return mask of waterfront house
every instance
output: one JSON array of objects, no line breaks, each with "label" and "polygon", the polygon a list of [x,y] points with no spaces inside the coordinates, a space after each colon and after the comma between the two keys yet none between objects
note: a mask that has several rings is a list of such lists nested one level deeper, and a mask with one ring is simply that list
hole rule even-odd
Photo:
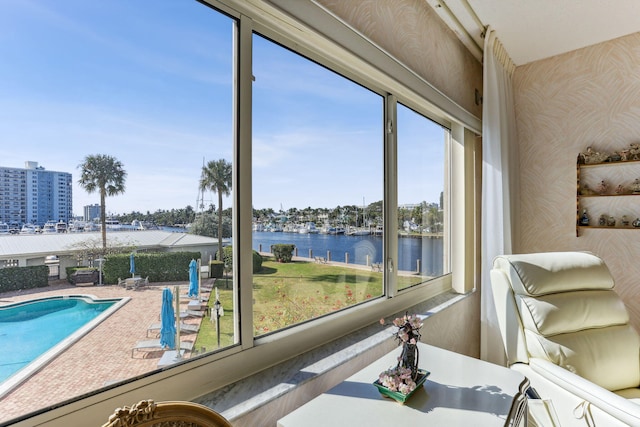
[{"label": "waterfront house", "polygon": [[[423,332],[423,341],[474,357],[491,357],[484,332],[483,278],[489,265],[482,241],[500,238],[481,231],[482,179],[482,131],[482,103],[492,102],[483,91],[482,39],[474,40],[492,24],[512,60],[514,109],[517,133],[510,146],[519,153],[511,159],[513,191],[507,211],[512,213],[512,251],[519,252],[590,250],[604,258],[617,281],[617,288],[631,312],[633,326],[640,326],[635,279],[638,275],[638,252],[633,229],[591,229],[576,233],[576,156],[591,145],[601,150],[619,150],[637,141],[640,125],[637,119],[640,57],[640,35],[637,28],[626,27],[625,17],[639,21],[636,6],[630,1],[616,3],[619,21],[598,27],[588,19],[606,15],[597,9],[601,2],[583,2],[564,16],[558,1],[531,2],[530,6],[548,10],[547,21],[558,18],[565,31],[549,42],[560,50],[547,51],[537,44],[549,36],[543,22],[529,27],[520,20],[527,15],[511,2],[490,1],[382,0],[345,1],[339,0],[202,0],[240,22],[238,63],[242,84],[251,84],[251,70],[247,68],[252,30],[306,54],[323,65],[399,99],[451,128],[457,162],[452,181],[458,190],[452,216],[453,230],[452,273],[433,286],[425,287],[347,312],[321,319],[305,327],[255,341],[252,331],[240,330],[239,345],[119,384],[50,409],[41,410],[16,425],[99,425],[117,407],[150,397],[159,400],[201,400],[214,404],[229,395],[238,399],[220,410],[238,426],[269,426],[313,396],[343,379],[391,347],[387,341],[361,348],[363,356],[341,361],[298,386],[263,388],[257,382],[269,382],[265,369],[289,370],[289,362],[338,337],[353,336],[366,341],[360,333],[382,316],[417,308],[429,313]],[[251,230],[251,181],[239,179],[234,189],[238,205],[234,230]],[[251,236],[246,233],[233,236],[240,260],[235,270],[240,284],[251,282]],[[252,153],[244,148],[251,138],[250,129],[242,126],[250,112],[244,106],[248,99],[240,97],[238,139],[239,178]],[[615,26],[628,32],[576,41],[577,45],[564,45],[584,24],[597,37],[600,30]],[[522,30],[521,40],[507,28],[499,15],[480,7],[484,2],[496,11],[509,11],[507,18]],[[237,308],[250,310],[251,294],[241,294]],[[467,3],[479,8],[475,17],[465,13]],[[385,195],[395,204],[393,189]],[[349,167],[342,163],[326,167]],[[254,387],[242,385],[255,381]],[[393,180],[393,172],[384,178]]]}]

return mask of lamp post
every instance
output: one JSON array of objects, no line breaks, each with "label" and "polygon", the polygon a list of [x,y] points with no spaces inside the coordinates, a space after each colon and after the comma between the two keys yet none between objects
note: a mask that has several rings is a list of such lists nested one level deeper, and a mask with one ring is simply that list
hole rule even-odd
[{"label": "lamp post", "polygon": [[217,345],[219,349],[220,347],[220,323],[219,325],[220,317],[220,312],[221,304],[219,300],[218,293],[216,287],[216,300],[214,304],[214,307],[216,315],[216,320],[217,340]]}]

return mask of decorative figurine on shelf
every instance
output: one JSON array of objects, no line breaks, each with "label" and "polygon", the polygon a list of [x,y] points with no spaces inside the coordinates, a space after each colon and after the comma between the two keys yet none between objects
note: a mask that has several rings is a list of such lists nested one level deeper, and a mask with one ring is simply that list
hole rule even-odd
[{"label": "decorative figurine on shelf", "polygon": [[627,191],[623,185],[618,185],[615,190],[615,194],[620,195],[626,194],[626,190]]},{"label": "decorative figurine on shelf", "polygon": [[630,143],[629,154],[629,159],[632,160],[640,160],[640,143],[632,143],[631,145]]},{"label": "decorative figurine on shelf", "polygon": [[589,226],[589,223],[590,219],[587,213],[587,209],[583,209],[581,218],[580,219],[580,225],[583,226]]},{"label": "decorative figurine on shelf", "polygon": [[640,228],[640,218],[638,218],[632,222],[632,226],[638,228]]},{"label": "decorative figurine on shelf", "polygon": [[588,185],[589,184],[585,184],[580,191],[580,195],[587,196],[593,195],[596,194],[594,190],[591,189]]},{"label": "decorative figurine on shelf", "polygon": [[621,161],[622,158],[620,153],[614,151],[609,157],[609,161],[612,162],[617,162]]},{"label": "decorative figurine on shelf", "polygon": [[627,216],[625,215],[623,215],[621,219],[621,225],[624,227],[628,227],[630,224],[630,222]]},{"label": "decorative figurine on shelf", "polygon": [[629,159],[629,150],[627,149],[620,151],[621,161],[628,161]]},{"label": "decorative figurine on shelf", "polygon": [[605,153],[601,153],[594,151],[591,147],[587,147],[586,151],[580,154],[582,159],[585,164],[592,164],[605,162],[609,159],[609,155]]},{"label": "decorative figurine on shelf", "polygon": [[603,180],[598,185],[596,188],[596,192],[601,195],[605,195],[607,192],[609,188],[608,184]]},{"label": "decorative figurine on shelf", "polygon": [[614,227],[615,227],[616,223],[616,219],[612,216],[609,216],[608,220],[607,221],[607,226]]},{"label": "decorative figurine on shelf", "polygon": [[598,225],[601,226],[605,226],[607,222],[607,216],[604,214],[602,214],[599,219]]},{"label": "decorative figurine on shelf", "polygon": [[629,186],[629,190],[634,194],[640,194],[640,181],[639,179],[635,179],[633,183]]}]

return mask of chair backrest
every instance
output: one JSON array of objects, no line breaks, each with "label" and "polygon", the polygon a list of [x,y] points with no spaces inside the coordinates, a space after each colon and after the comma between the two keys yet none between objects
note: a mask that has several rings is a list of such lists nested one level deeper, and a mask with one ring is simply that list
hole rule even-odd
[{"label": "chair backrest", "polygon": [[509,363],[528,363],[529,358],[542,358],[560,366],[609,390],[619,390],[640,385],[640,338],[629,322],[629,316],[623,302],[613,290],[614,281],[607,267],[599,257],[587,252],[554,252],[516,255],[502,255],[495,258],[491,275],[492,289],[500,327]]},{"label": "chair backrest", "polygon": [[191,402],[177,401],[168,401],[155,403],[153,400],[143,400],[130,407],[119,408],[110,416],[108,422],[101,427],[182,427],[186,426],[195,427],[233,427],[228,421],[218,413],[205,406]]}]

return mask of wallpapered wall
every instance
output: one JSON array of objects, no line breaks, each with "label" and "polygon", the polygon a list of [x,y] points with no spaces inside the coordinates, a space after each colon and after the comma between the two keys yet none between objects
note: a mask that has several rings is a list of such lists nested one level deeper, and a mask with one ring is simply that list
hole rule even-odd
[{"label": "wallpapered wall", "polygon": [[[640,230],[589,229],[581,232],[580,237],[576,237],[576,161],[578,154],[590,146],[597,151],[612,152],[626,148],[631,143],[640,142],[640,32],[632,35],[518,67],[514,75],[514,88],[518,139],[520,154],[520,218],[521,238],[518,251],[523,253],[544,251],[585,250],[593,252],[604,259],[616,280],[616,290],[623,298],[631,313],[633,325],[640,331]],[[632,220],[640,216],[640,196],[587,199],[586,204],[592,223],[603,213],[617,217],[628,215]],[[603,179],[613,186],[627,185],[640,176],[640,163],[633,165],[591,168],[581,175],[588,175],[592,188]]]},{"label": "wallpapered wall", "polygon": [[450,98],[475,116],[481,117],[483,107],[475,104],[475,89],[482,93],[482,66],[443,22],[425,0],[361,0],[357,1],[331,0],[316,0],[322,5],[396,58]]}]

